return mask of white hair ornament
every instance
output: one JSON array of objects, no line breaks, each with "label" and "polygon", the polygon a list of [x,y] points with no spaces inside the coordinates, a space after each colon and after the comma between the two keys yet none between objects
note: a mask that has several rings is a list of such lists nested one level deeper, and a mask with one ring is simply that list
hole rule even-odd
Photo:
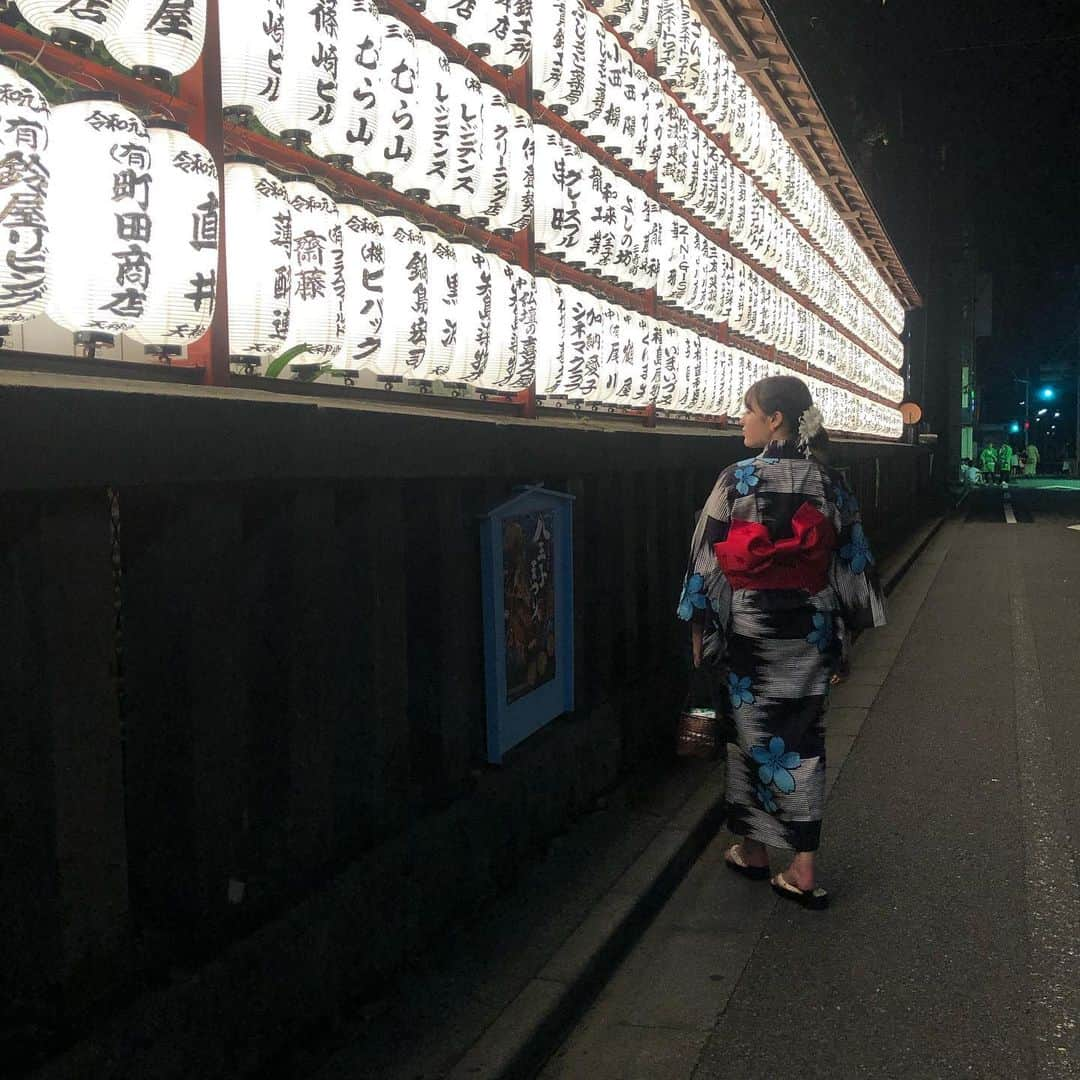
[{"label": "white hair ornament", "polygon": [[804,411],[800,418],[798,427],[799,437],[798,445],[808,459],[812,456],[811,441],[821,433],[824,427],[824,416],[819,408],[813,405]]}]

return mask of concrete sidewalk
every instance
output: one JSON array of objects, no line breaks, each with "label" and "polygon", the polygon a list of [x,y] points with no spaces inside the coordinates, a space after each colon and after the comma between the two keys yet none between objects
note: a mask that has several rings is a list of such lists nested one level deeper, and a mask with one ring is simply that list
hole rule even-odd
[{"label": "concrete sidewalk", "polygon": [[[721,819],[724,765],[685,761],[656,788],[616,796],[615,804],[574,828],[555,855],[534,868],[533,879],[500,901],[483,924],[463,931],[423,968],[406,975],[397,994],[344,1036],[346,1044],[313,1074],[316,1080],[430,1080],[439,1076],[459,1080],[532,1076],[559,1046],[569,1026],[583,1013],[661,910],[661,919],[688,884],[710,874],[709,861]],[[888,667],[872,650],[882,648],[881,638],[862,642],[857,671],[837,696],[829,748],[831,785]],[[920,530],[881,567],[886,584],[895,585],[913,565],[921,570],[925,557],[918,558],[943,525],[940,518]],[[891,634],[905,633],[902,612],[918,608],[897,595]],[[578,1062],[563,1055],[560,1076],[581,1076]],[[680,952],[670,957],[676,969],[688,970]],[[605,1047],[603,1056],[614,1064],[621,1053]],[[652,1077],[652,1071],[609,1074]],[[692,957],[696,945],[692,934],[685,944]],[[907,573],[917,592],[919,573]],[[662,1057],[685,1061],[667,1049]],[[664,986],[662,973],[652,991]]]},{"label": "concrete sidewalk", "polygon": [[[722,854],[730,839],[726,833],[717,836],[586,1016],[540,1075],[546,1080],[686,1080],[693,1075],[713,1033],[781,901],[765,885],[745,881],[724,869]],[[864,635],[855,646],[851,679],[834,691],[827,721],[827,793],[831,791],[942,564],[959,523],[954,519],[933,537],[890,597],[888,627]],[[790,1050],[800,1017],[776,1017],[777,1042]],[[850,1074],[836,1071],[808,1072],[801,1062],[792,1075],[836,1078]],[[752,1074],[744,1058],[738,1066],[722,1075],[744,1079]],[[830,919],[831,914],[796,912],[802,919]],[[787,862],[784,853],[774,853],[773,864],[779,869]]]}]

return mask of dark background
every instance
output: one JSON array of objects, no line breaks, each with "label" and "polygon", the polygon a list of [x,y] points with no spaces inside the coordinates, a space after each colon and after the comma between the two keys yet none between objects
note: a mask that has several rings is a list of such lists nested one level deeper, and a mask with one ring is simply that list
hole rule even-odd
[{"label": "dark background", "polygon": [[934,247],[957,228],[970,227],[980,268],[994,276],[993,342],[979,354],[983,422],[1014,419],[1021,397],[1010,377],[1052,362],[1076,363],[1080,330],[1080,252],[1077,195],[1080,4],[1066,0],[998,0],[945,4],[936,0],[773,0],[772,7],[919,287],[926,293]]}]

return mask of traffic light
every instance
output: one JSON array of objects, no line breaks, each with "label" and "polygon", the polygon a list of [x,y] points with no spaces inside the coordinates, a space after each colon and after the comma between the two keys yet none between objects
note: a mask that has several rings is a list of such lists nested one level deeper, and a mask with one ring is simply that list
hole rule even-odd
[{"label": "traffic light", "polygon": [[1021,430],[1019,422],[1013,421],[1010,426],[1010,434],[1018,434]]},{"label": "traffic light", "polygon": [[1048,386],[1042,388],[1039,393],[1041,398],[1048,401],[1053,400],[1057,394],[1053,387]]}]

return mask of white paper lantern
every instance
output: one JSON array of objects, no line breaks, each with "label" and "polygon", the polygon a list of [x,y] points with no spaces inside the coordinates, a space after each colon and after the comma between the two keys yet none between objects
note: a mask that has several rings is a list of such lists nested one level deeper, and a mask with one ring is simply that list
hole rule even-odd
[{"label": "white paper lantern", "polygon": [[482,211],[478,216],[479,222],[491,229],[503,212],[509,197],[511,183],[510,168],[510,130],[512,119],[508,101],[503,93],[496,88],[486,84],[481,84],[481,92],[484,102],[482,125],[480,163],[477,170],[475,204]]},{"label": "white paper lantern", "polygon": [[284,20],[284,0],[266,0],[262,3],[219,4],[219,22],[221,49],[222,104],[225,111],[246,116],[253,114],[261,94],[276,92],[285,33]]},{"label": "white paper lantern", "polygon": [[37,0],[18,0],[18,7],[22,15],[36,30],[64,45],[84,48],[92,42],[103,41],[114,33],[122,17],[128,0]]},{"label": "white paper lantern", "polygon": [[[529,59],[533,39],[532,18],[533,0],[494,0],[496,17],[488,30],[488,41],[491,47],[487,59],[494,68],[504,74],[509,74],[525,65]],[[550,0],[538,0],[543,4]]]},{"label": "white paper lantern", "polygon": [[571,30],[569,8],[573,0],[549,0],[536,4],[533,14],[532,80],[534,97],[545,102],[560,99],[569,68],[565,63],[568,31]]},{"label": "white paper lantern", "polygon": [[535,142],[534,127],[531,116],[523,109],[511,103],[509,107],[511,123],[509,134],[509,194],[499,214],[490,216],[490,226],[498,233],[512,234],[528,227],[533,217],[535,197]]},{"label": "white paper lantern", "polygon": [[[570,112],[577,109],[586,93],[590,43],[594,38],[588,12],[582,0],[567,0],[566,15],[561,68],[557,81],[549,79],[544,83],[543,96],[544,103],[560,116],[569,116]],[[545,61],[545,68],[554,67],[554,61]]]},{"label": "white paper lantern", "polygon": [[378,355],[371,367],[383,378],[400,378],[408,376],[423,366],[426,354],[429,312],[427,251],[423,232],[404,218],[392,215],[382,218],[384,242],[384,291],[389,300],[384,305],[382,338]]},{"label": "white paper lantern", "polygon": [[501,388],[520,391],[533,385],[536,373],[537,308],[535,282],[531,274],[519,267],[511,265],[511,271],[513,280],[511,296],[511,342],[505,373],[500,383]]},{"label": "white paper lantern", "polygon": [[492,309],[488,364],[477,384],[486,389],[498,389],[503,387],[513,361],[514,337],[513,315],[516,283],[513,267],[495,254],[487,254],[491,279],[491,301]]},{"label": "white paper lantern", "polygon": [[206,0],[126,0],[122,15],[114,32],[105,39],[106,48],[119,63],[131,69],[136,75],[161,80],[186,72],[197,62],[202,53],[206,27]]},{"label": "white paper lantern", "polygon": [[619,29],[621,33],[628,37],[633,48],[642,51],[652,50],[656,46],[658,26],[658,8],[659,0],[633,0],[630,10],[620,23]]},{"label": "white paper lantern", "polygon": [[50,245],[50,222],[47,205],[51,164],[50,143],[51,125],[49,104],[37,88],[5,65],[0,65],[0,174],[5,195],[0,217],[0,234],[5,238],[0,265],[0,324],[22,323],[40,314],[45,308],[47,259]]},{"label": "white paper lantern", "polygon": [[260,123],[270,131],[289,141],[305,143],[313,139],[315,133],[332,123],[337,96],[339,61],[336,8],[338,0],[322,0],[312,7],[311,0],[284,0],[284,40],[278,74],[259,95],[255,111]]},{"label": "white paper lantern", "polygon": [[455,354],[455,363],[443,378],[448,383],[458,382],[476,385],[484,379],[491,351],[491,328],[493,313],[492,272],[489,257],[471,245],[455,243],[459,277],[459,307],[458,330],[462,348]]},{"label": "white paper lantern", "polygon": [[225,167],[225,208],[231,240],[226,249],[229,302],[229,352],[232,357],[250,357],[281,352],[288,336],[291,290],[292,214],[284,185],[261,164],[251,159],[229,161]]},{"label": "white paper lantern", "polygon": [[384,293],[384,246],[381,219],[361,204],[342,202],[338,206],[342,230],[342,242],[346,287],[345,320],[343,348],[337,365],[340,369],[351,372],[369,367],[377,360],[382,332]]},{"label": "white paper lantern", "polygon": [[70,163],[67,168],[53,168],[46,211],[51,230],[51,247],[47,264],[48,314],[56,322],[73,333],[98,335],[91,340],[106,341],[112,335],[132,330],[144,315],[152,276],[150,246],[157,216],[166,209],[153,203],[152,153],[144,121],[125,107],[111,100],[93,99],[61,105],[53,110],[50,128],[53,161]]},{"label": "white paper lantern", "polygon": [[433,230],[423,230],[427,255],[428,277],[428,315],[426,351],[423,364],[414,370],[414,377],[430,379],[443,378],[454,368],[459,346],[459,313],[460,281],[455,246]]},{"label": "white paper lantern", "polygon": [[676,405],[679,383],[680,362],[682,357],[680,334],[679,328],[669,323],[661,322],[660,382],[656,402],[658,407],[666,409],[675,409]]},{"label": "white paper lantern", "polygon": [[450,62],[443,52],[428,41],[417,38],[415,44],[416,79],[414,101],[414,115],[417,128],[423,135],[415,140],[412,156],[394,175],[394,187],[412,197],[434,204],[445,199],[450,155],[449,96]]},{"label": "white paper lantern", "polygon": [[536,368],[536,393],[542,396],[556,395],[563,380],[565,360],[567,304],[564,288],[550,278],[538,277],[535,282],[537,315]]},{"label": "white paper lantern", "polygon": [[303,178],[286,179],[285,186],[292,213],[291,290],[289,335],[285,346],[286,350],[302,345],[307,348],[290,362],[292,366],[318,365],[337,362],[344,343],[344,311],[346,306],[343,243],[340,218],[335,202],[324,190]]},{"label": "white paper lantern", "polygon": [[451,186],[449,202],[438,207],[466,218],[481,218],[484,208],[479,190],[484,114],[484,94],[481,82],[463,65],[451,62],[450,67],[451,154],[450,167]]},{"label": "white paper lantern", "polygon": [[437,4],[434,12],[445,26],[452,27],[454,37],[501,72],[508,73],[524,65],[529,58],[531,39],[531,0],[460,0],[451,4]]},{"label": "white paper lantern", "polygon": [[154,199],[159,210],[154,215],[154,227],[148,247],[153,272],[143,316],[128,335],[147,346],[182,346],[199,339],[209,330],[216,304],[221,205],[218,172],[210,152],[173,123],[157,120],[149,123]]}]

